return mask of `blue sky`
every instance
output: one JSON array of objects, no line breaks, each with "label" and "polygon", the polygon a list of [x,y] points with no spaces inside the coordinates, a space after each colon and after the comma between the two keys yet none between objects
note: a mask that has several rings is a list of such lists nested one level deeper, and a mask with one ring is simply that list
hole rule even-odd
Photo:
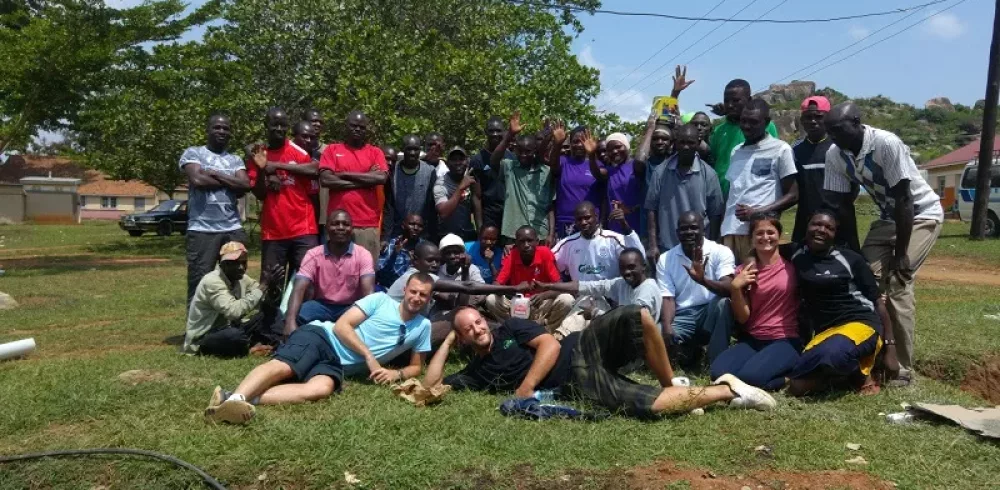
[{"label": "blue sky", "polygon": [[[741,28],[743,24],[726,23],[698,44],[690,45],[720,24],[700,22],[644,66],[639,65],[693,22],[655,18],[581,14],[585,31],[574,40],[573,49],[581,62],[601,70],[602,92],[596,102],[599,109],[613,111],[630,120],[646,119],[654,95],[669,95],[674,64],[689,62],[687,76],[697,81],[680,97],[682,110],[701,110],[705,104],[720,101],[724,85],[732,78],[745,78],[757,92],[774,82],[788,82],[847,55],[960,1],[952,0],[925,8],[887,29],[881,30],[905,14],[819,24],[776,25],[755,23],[697,59],[697,55]],[[930,98],[944,95],[956,103],[971,104],[984,97],[986,71],[994,4],[987,0],[968,0],[858,55],[805,78],[856,97],[882,95],[920,107]],[[926,3],[930,0],[898,0],[821,2],[813,0],[742,0],[725,0],[709,16],[727,18],[744,8],[738,18],[756,18],[775,7],[766,18],[822,18],[890,10]],[[634,0],[604,0],[602,8],[627,11],[653,12],[701,17],[720,0],[693,2]],[[823,63],[786,79],[780,79],[872,33],[872,37]],[[139,4],[140,0],[107,0],[107,4],[118,7]],[[191,5],[200,5],[204,0],[191,0]]]}]

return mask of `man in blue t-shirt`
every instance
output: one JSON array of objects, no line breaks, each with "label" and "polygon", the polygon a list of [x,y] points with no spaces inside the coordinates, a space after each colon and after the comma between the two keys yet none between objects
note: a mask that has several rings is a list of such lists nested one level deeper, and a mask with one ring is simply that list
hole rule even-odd
[{"label": "man in blue t-shirt", "polygon": [[188,222],[186,232],[186,255],[188,267],[188,280],[187,303],[189,305],[201,278],[214,269],[219,260],[218,252],[225,243],[235,241],[246,244],[247,237],[242,228],[238,206],[238,199],[252,188],[243,161],[226,150],[231,137],[230,119],[225,115],[215,114],[210,116],[206,128],[207,138],[206,145],[187,148],[179,159],[179,165],[188,178]]},{"label": "man in blue t-shirt", "polygon": [[[274,359],[253,369],[232,393],[216,387],[204,414],[209,421],[243,424],[253,418],[256,404],[299,403],[323,399],[342,389],[344,375],[368,374],[369,379],[379,384],[390,384],[421,375],[427,351],[431,350],[430,323],[420,312],[430,299],[434,281],[427,273],[416,273],[411,276],[406,284],[402,302],[397,302],[384,293],[372,294],[358,301],[333,324],[329,322],[313,322],[297,328],[275,352]],[[412,352],[407,366],[401,369],[388,369],[381,366],[407,351]]]}]

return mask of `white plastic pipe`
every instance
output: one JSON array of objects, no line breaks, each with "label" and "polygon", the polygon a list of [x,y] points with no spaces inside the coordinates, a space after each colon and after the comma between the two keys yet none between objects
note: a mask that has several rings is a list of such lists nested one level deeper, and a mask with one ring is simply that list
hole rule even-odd
[{"label": "white plastic pipe", "polygon": [[36,346],[35,342],[33,338],[29,338],[4,344],[0,344],[0,361],[17,358],[29,354],[35,350]]}]

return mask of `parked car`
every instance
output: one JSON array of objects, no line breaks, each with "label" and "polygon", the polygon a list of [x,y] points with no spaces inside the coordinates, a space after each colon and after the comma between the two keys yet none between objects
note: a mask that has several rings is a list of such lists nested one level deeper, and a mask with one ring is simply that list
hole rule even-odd
[{"label": "parked car", "polygon": [[[978,172],[978,163],[974,160],[967,164],[960,180],[957,199],[959,214],[962,221],[968,222],[972,220],[972,213],[976,190],[976,183]],[[1000,237],[1000,163],[995,161],[991,167],[990,190],[988,205],[986,227],[986,235],[990,237]]]},{"label": "parked car", "polygon": [[173,200],[168,200],[145,212],[125,215],[120,218],[119,225],[131,235],[136,237],[140,236],[145,232],[154,232],[162,236],[168,236],[177,231],[182,234],[186,232],[188,218],[187,213],[187,201]]}]

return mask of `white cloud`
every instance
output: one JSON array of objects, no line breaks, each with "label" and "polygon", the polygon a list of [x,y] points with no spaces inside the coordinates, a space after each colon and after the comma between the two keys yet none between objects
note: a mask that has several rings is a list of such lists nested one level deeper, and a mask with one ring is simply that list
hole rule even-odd
[{"label": "white cloud", "polygon": [[848,36],[855,41],[859,41],[864,38],[871,34],[870,30],[864,27],[855,25],[856,26],[851,26],[848,30]]},{"label": "white cloud", "polygon": [[590,44],[587,44],[581,51],[577,56],[581,64],[598,70],[603,72],[604,68],[604,65],[597,61],[596,57],[593,54],[592,49]]},{"label": "white cloud", "polygon": [[105,4],[109,7],[115,8],[117,9],[134,7],[139,5],[143,3],[143,0],[105,0]]},{"label": "white cloud", "polygon": [[930,18],[924,28],[925,32],[937,37],[948,40],[954,39],[960,36],[965,32],[966,28],[965,24],[961,22],[957,16],[951,13],[940,13]]},{"label": "white cloud", "polygon": [[594,102],[595,106],[599,109],[618,114],[622,119],[630,121],[642,121],[648,118],[651,107],[652,96],[647,93],[637,90],[631,86],[637,83],[640,87],[649,81],[647,73],[638,71],[632,72],[635,67],[619,65],[606,65],[597,59],[590,44],[581,49],[577,56],[580,63],[586,66],[599,70],[602,90]]},{"label": "white cloud", "polygon": [[597,107],[616,113],[624,120],[631,121],[639,121],[646,120],[649,116],[651,108],[652,96],[642,92],[632,89],[623,90],[603,90],[598,97],[596,103]]}]

